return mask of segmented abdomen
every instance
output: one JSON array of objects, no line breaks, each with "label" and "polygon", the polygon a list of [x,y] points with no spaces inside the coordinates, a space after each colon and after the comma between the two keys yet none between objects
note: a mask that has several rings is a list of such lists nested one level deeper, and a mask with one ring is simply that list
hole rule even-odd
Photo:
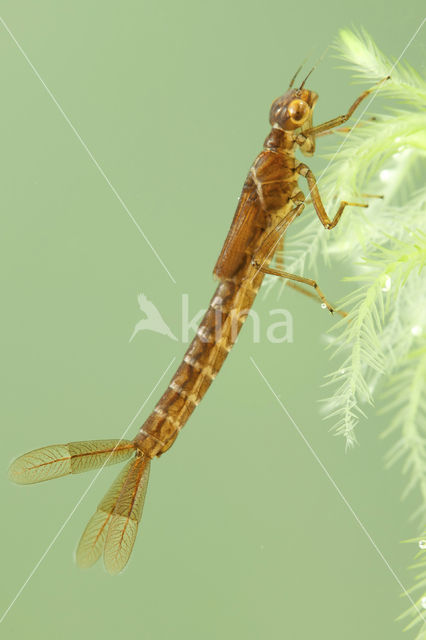
[{"label": "segmented abdomen", "polygon": [[226,280],[221,282],[217,288],[199,328],[169,386],[146,421],[135,439],[136,446],[150,457],[161,455],[172,445],[179,432],[203,397],[220,369],[235,341],[252,305],[264,275],[253,267],[247,271],[246,278],[241,282]]},{"label": "segmented abdomen", "polygon": [[[252,305],[264,275],[252,262],[257,250],[268,235],[292,208],[291,198],[297,187],[292,139],[288,141],[285,135],[281,137],[273,130],[266,140],[264,149],[256,159],[246,181],[228,234],[213,273],[221,280],[198,330],[169,386],[142,427],[134,442],[143,453],[151,458],[162,454],[172,445],[179,432],[203,397],[220,369],[235,341]],[[262,258],[262,266],[268,266],[276,246],[276,242],[268,255]],[[282,153],[277,151],[283,145]]]}]

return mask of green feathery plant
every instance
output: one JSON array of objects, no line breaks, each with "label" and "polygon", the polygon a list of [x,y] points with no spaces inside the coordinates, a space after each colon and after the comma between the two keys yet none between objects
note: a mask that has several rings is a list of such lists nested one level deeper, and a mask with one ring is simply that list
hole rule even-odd
[{"label": "green feathery plant", "polygon": [[[335,336],[330,345],[339,364],[326,383],[334,392],[325,402],[325,413],[334,420],[336,433],[343,435],[349,448],[356,442],[356,427],[363,414],[362,405],[371,404],[377,396],[392,416],[389,427],[383,435],[393,437],[394,441],[387,458],[388,466],[401,461],[406,484],[404,495],[416,490],[419,505],[415,514],[418,531],[426,539],[426,404],[426,279],[422,270],[426,262],[426,185],[416,189],[416,181],[425,165],[426,151],[426,82],[406,63],[395,64],[382,53],[365,31],[358,32],[341,31],[337,47],[346,64],[363,83],[380,80],[390,74],[391,78],[377,92],[388,104],[386,111],[354,128],[349,135],[336,133],[342,146],[320,180],[328,211],[335,211],[338,201],[366,193],[383,195],[383,199],[370,199],[368,209],[348,210],[331,234],[324,231],[313,213],[308,225],[299,224],[295,235],[286,242],[285,267],[288,272],[302,273],[307,266],[312,273],[318,257],[322,255],[330,262],[348,260],[357,265],[356,272],[348,279],[357,286],[338,306],[349,312],[349,320],[344,317],[334,328]],[[416,640],[426,640],[426,543],[418,537],[419,550],[414,567],[418,572],[411,593],[415,603],[401,617],[408,621],[407,628],[417,627]]]}]

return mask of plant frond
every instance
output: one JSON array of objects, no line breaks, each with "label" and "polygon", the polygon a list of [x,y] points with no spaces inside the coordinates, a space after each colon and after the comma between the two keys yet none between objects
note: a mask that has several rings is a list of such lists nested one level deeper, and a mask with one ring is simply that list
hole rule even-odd
[{"label": "plant frond", "polygon": [[352,31],[346,29],[339,31],[339,38],[336,46],[347,67],[354,71],[355,77],[372,80],[379,80],[391,74],[391,80],[383,85],[383,92],[389,93],[406,101],[421,105],[426,104],[426,89],[424,81],[415,69],[406,62],[397,62],[387,57],[377,46],[369,34],[363,29]]},{"label": "plant frond", "polygon": [[[348,274],[345,280],[352,284],[354,290],[337,305],[350,313],[335,325],[330,345],[335,368],[324,381],[330,396],[323,401],[323,413],[333,421],[334,433],[344,436],[348,448],[357,442],[357,425],[364,416],[364,407],[378,403],[381,412],[390,417],[383,435],[392,440],[386,459],[386,466],[398,465],[404,481],[403,497],[414,492],[419,504],[413,516],[420,531],[426,531],[426,276],[426,189],[423,178],[426,164],[426,81],[408,64],[396,63],[381,52],[367,32],[343,30],[340,34],[337,48],[346,65],[352,69],[357,79],[373,84],[391,73],[391,79],[381,85],[378,91],[388,104],[386,113],[376,113],[373,121],[367,120],[349,133],[338,134],[338,151],[327,156],[329,162],[318,183],[325,207],[331,217],[342,200],[359,202],[363,193],[378,194],[384,197],[368,201],[368,209],[347,209],[337,227],[330,233],[325,232],[313,211],[305,226],[300,226],[309,214],[304,214],[295,233],[285,240],[284,263],[287,271],[302,274],[307,267],[314,273],[320,256],[335,265],[346,260]],[[426,640],[426,550],[421,549],[416,558],[414,584],[411,589],[415,602],[401,617],[409,628],[416,628],[416,640]],[[271,292],[275,278],[270,278],[267,287]]]}]

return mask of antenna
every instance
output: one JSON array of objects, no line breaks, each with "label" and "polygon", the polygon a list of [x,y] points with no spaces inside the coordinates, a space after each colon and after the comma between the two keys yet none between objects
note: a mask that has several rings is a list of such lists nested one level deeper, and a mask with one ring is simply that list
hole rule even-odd
[{"label": "antenna", "polygon": [[290,83],[288,88],[290,89],[292,87],[295,80],[298,74],[301,70],[305,63],[307,59],[308,58],[306,58],[299,67],[293,76]]},{"label": "antenna", "polygon": [[316,64],[309,72],[303,81],[299,88],[299,90],[303,89],[304,85],[306,81],[314,70],[315,70],[316,66]]},{"label": "antenna", "polygon": [[323,59],[325,57],[326,53],[329,48],[329,45],[328,45],[315,64],[309,72],[303,81],[299,88],[299,90],[303,89],[305,83],[311,74],[317,67]]}]

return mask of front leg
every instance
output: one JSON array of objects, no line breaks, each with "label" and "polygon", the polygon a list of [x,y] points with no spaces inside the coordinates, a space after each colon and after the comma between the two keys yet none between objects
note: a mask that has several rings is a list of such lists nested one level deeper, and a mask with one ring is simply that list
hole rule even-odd
[{"label": "front leg", "polygon": [[364,126],[368,122],[373,122],[377,120],[377,118],[373,116],[366,121],[362,121],[350,127],[348,126],[344,127],[340,127],[334,130],[330,129],[315,134],[315,138],[321,137],[325,136],[330,135],[336,132],[343,133],[349,133],[358,128]]},{"label": "front leg", "polygon": [[297,136],[296,141],[299,145],[305,144],[307,138],[314,137],[328,130],[338,126],[346,122],[352,115],[361,102],[371,93],[379,88],[382,83],[391,78],[387,76],[369,89],[364,91],[353,103],[345,114],[338,116],[322,124],[306,130]]},{"label": "front leg", "polygon": [[326,229],[331,229],[335,227],[339,221],[342,214],[346,206],[356,206],[364,208],[368,208],[368,204],[363,204],[351,202],[343,201],[340,204],[338,210],[333,219],[329,218],[326,212],[319,193],[315,177],[309,167],[303,163],[300,163],[297,168],[299,174],[306,178],[309,187],[313,205],[320,221]]}]

